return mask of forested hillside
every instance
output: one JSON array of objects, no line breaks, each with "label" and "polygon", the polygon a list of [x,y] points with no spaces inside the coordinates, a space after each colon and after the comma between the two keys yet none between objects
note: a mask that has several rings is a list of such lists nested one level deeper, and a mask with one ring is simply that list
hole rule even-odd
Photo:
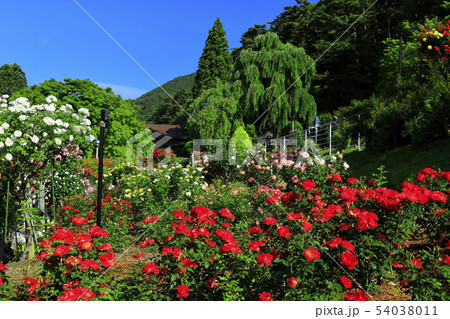
[{"label": "forested hillside", "polygon": [[165,101],[168,102],[167,99],[168,97],[164,90],[168,93],[173,97],[178,92],[182,90],[191,91],[194,83],[195,73],[191,73],[191,74],[180,76],[163,84],[164,91],[159,87],[158,87],[146,93],[140,97],[134,100],[134,102],[142,107],[142,111],[140,114],[140,119],[147,122],[170,124],[162,122],[160,118],[154,118],[158,112],[158,110],[162,111],[166,106]]}]

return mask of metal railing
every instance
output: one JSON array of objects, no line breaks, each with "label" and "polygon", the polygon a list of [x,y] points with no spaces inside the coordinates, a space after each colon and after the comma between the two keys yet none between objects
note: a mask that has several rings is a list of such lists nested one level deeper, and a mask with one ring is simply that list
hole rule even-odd
[{"label": "metal railing", "polygon": [[[291,133],[291,134],[267,141],[263,143],[267,150],[278,149],[284,154],[288,148],[297,147],[301,146],[304,149],[310,149],[313,145],[322,150],[327,150],[330,157],[337,149],[338,143],[333,135],[338,130],[340,125],[338,121],[333,121],[325,124],[313,126],[305,130]],[[350,145],[354,146],[359,150],[361,150],[361,146],[363,142],[359,133],[358,135],[352,138]]]}]

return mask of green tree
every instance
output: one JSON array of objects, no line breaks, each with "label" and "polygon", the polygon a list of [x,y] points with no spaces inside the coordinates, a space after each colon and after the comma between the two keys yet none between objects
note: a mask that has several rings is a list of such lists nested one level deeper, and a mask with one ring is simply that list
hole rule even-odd
[{"label": "green tree", "polygon": [[0,67],[0,95],[6,94],[10,95],[14,92],[26,87],[27,87],[27,82],[26,75],[18,64],[14,63],[15,64],[6,64]]},{"label": "green tree", "polygon": [[377,92],[385,97],[392,97],[398,94],[401,87],[405,85],[405,81],[412,81],[417,70],[419,59],[417,52],[420,45],[417,41],[402,41],[401,75],[400,74],[400,58],[399,54],[400,46],[400,40],[392,39],[387,38],[384,43],[386,46],[383,55],[380,60],[380,69],[379,67],[380,81],[376,84]]},{"label": "green tree", "polygon": [[162,102],[168,98],[167,93],[169,93],[175,100],[181,104],[174,96],[178,91],[185,90],[191,93],[194,82],[195,76],[195,72],[187,75],[177,77],[148,92],[144,94],[138,98],[134,100],[134,103],[142,107],[143,108],[139,111],[138,118],[139,119],[147,123],[157,123],[154,118],[158,110],[159,106],[163,103],[168,103]]},{"label": "green tree", "polygon": [[156,111],[154,115],[150,120],[151,123],[160,124],[179,124],[184,127],[186,123],[187,117],[186,111],[188,108],[192,100],[192,95],[189,91],[182,89],[174,94],[173,98],[167,97],[161,102],[157,106]]},{"label": "green tree", "polygon": [[226,35],[219,17],[217,18],[212,29],[210,31],[204,47],[202,56],[200,57],[194,83],[193,90],[192,90],[194,98],[198,97],[202,91],[213,87],[217,83],[217,79],[223,81],[228,79],[230,70],[232,65],[232,58],[228,46],[228,42],[225,36]]},{"label": "green tree", "polygon": [[293,118],[305,124],[309,124],[316,115],[316,106],[313,96],[308,92],[310,88],[312,79],[315,74],[315,67],[313,61],[302,48],[298,48],[290,44],[283,44],[275,33],[269,32],[255,38],[252,47],[241,51],[236,58],[232,74],[233,88],[233,94],[237,97],[242,108],[243,122],[248,123],[255,123],[258,133],[263,133],[267,131],[273,131],[277,136],[288,129]]},{"label": "green tree", "polygon": [[235,148],[234,150],[235,154],[229,154],[235,156],[236,160],[236,164],[241,165],[246,158],[247,156],[247,152],[248,148],[252,146],[252,141],[249,135],[244,128],[244,127],[241,126],[236,129],[231,138],[234,144]]},{"label": "green tree", "polygon": [[297,0],[297,6],[288,6],[284,8],[285,11],[278,15],[274,21],[270,23],[271,25],[271,31],[277,33],[284,42],[288,42],[298,46],[305,47],[307,43],[313,42],[315,40],[307,38],[311,34],[310,30],[310,26],[315,16],[315,10],[314,12],[315,5],[306,0]]},{"label": "green tree", "polygon": [[[40,84],[31,86],[17,92],[13,96],[17,97],[22,96],[26,97],[34,104],[40,104],[45,102],[45,98],[50,95],[57,97],[59,104],[71,104],[75,110],[82,108],[87,108],[90,112],[89,120],[92,122],[92,135],[99,138],[99,125],[101,117],[101,110],[107,108],[111,109],[111,122],[108,126],[106,132],[105,155],[111,157],[116,157],[125,156],[126,152],[126,142],[145,127],[136,117],[140,107],[136,105],[130,100],[124,100],[119,96],[115,95],[111,88],[104,89],[87,79],[83,80],[77,79],[66,79],[62,82],[51,79]],[[82,148],[89,153],[93,147],[92,143],[85,143]]]},{"label": "green tree", "polygon": [[235,126],[235,118],[238,107],[238,101],[232,96],[230,83],[222,83],[218,82],[215,86],[202,92],[200,96],[193,101],[188,112],[193,115],[187,121],[189,136],[193,138],[210,139],[229,139]]}]

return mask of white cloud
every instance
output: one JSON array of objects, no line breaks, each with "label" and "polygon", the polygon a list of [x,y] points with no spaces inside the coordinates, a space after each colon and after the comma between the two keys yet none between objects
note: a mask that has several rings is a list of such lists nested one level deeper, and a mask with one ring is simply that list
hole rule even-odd
[{"label": "white cloud", "polygon": [[115,84],[101,83],[95,83],[101,87],[105,88],[110,87],[116,95],[120,95],[124,99],[135,99],[148,92],[148,91],[143,90],[135,88],[119,85]]}]

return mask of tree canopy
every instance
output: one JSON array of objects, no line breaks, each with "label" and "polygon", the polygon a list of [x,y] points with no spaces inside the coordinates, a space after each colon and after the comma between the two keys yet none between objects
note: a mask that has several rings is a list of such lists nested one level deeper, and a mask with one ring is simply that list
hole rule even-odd
[{"label": "tree canopy", "polygon": [[10,95],[14,92],[26,87],[27,85],[27,81],[25,73],[18,64],[14,63],[15,64],[6,64],[0,67],[0,95],[6,94]]},{"label": "tree canopy", "polygon": [[[412,29],[404,26],[409,23],[414,28],[417,23],[424,23],[427,17],[435,17],[443,19],[449,14],[449,8],[448,1],[432,0],[419,1],[411,0],[388,0],[375,2],[366,0],[322,0],[313,5],[308,0],[297,0],[297,5],[287,7],[270,24],[270,31],[276,32],[284,43],[290,43],[296,46],[303,47],[308,55],[317,60],[317,75],[314,80],[312,93],[316,98],[319,114],[335,110],[340,107],[350,105],[351,100],[368,98],[374,91],[379,81],[385,77],[380,71],[380,59],[387,45],[386,38],[397,39],[402,35],[405,42],[414,41]],[[351,28],[352,22],[356,22]]]},{"label": "tree canopy", "polygon": [[291,44],[283,44],[275,33],[270,32],[257,36],[249,48],[240,51],[236,57],[232,73],[233,93],[237,98],[242,109],[242,115],[244,123],[250,124],[255,122],[258,133],[262,133],[273,130],[276,135],[280,134],[288,127],[290,122],[294,119],[303,123],[310,123],[316,115],[316,106],[313,96],[308,92],[311,86],[311,81],[315,74],[314,62],[305,52],[303,48],[298,48]]},{"label": "tree canopy", "polygon": [[200,96],[194,100],[190,106],[189,111],[193,118],[189,117],[187,122],[188,126],[188,131],[191,138],[212,139],[228,139],[231,135],[235,127],[235,119],[238,108],[237,100],[232,96],[230,83],[225,82],[218,82],[215,86],[202,92]]},{"label": "tree canopy", "polygon": [[225,36],[226,34],[222,24],[220,18],[217,18],[212,28],[209,32],[202,55],[199,60],[198,67],[195,78],[193,90],[192,90],[194,98],[198,97],[202,91],[213,87],[217,82],[217,80],[223,81],[228,79],[230,70],[232,65],[232,59],[231,54],[229,51],[228,42]]},{"label": "tree canopy", "polygon": [[[66,79],[62,82],[51,79],[39,85],[34,85],[13,93],[15,97],[23,96],[28,98],[31,103],[37,104],[44,103],[47,96],[51,95],[55,96],[60,104],[71,104],[75,110],[82,108],[88,109],[90,113],[89,119],[92,124],[92,135],[99,137],[99,125],[101,117],[101,110],[107,108],[111,109],[111,115],[112,121],[108,125],[106,134],[105,155],[112,157],[124,156],[126,152],[126,141],[131,138],[137,133],[144,128],[143,124],[137,118],[137,114],[139,107],[130,100],[124,100],[119,96],[115,95],[111,88],[104,89],[87,79],[83,80],[77,79]],[[88,151],[94,146],[90,142],[90,146],[86,146]]]}]

